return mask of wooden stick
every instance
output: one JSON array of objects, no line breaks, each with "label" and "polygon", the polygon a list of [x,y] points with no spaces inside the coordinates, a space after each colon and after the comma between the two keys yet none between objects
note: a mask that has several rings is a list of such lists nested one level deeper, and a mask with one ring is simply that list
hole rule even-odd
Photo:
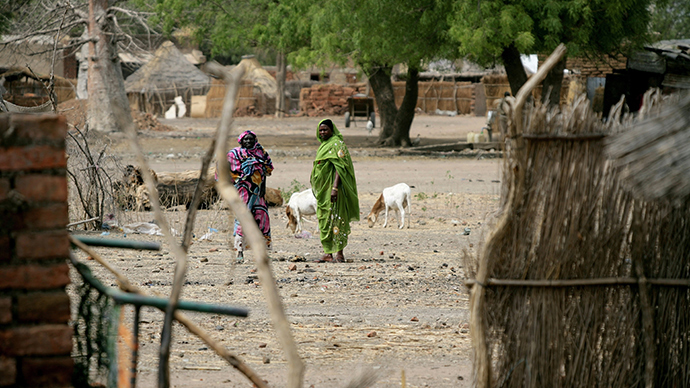
[{"label": "wooden stick", "polygon": [[553,140],[576,141],[582,141],[599,140],[604,138],[608,136],[608,135],[600,133],[592,133],[586,134],[582,134],[568,135],[552,135],[524,134],[521,136],[525,139],[536,141],[543,140]]},{"label": "wooden stick", "polygon": [[516,134],[522,134],[523,132],[522,108],[535,87],[544,80],[550,71],[561,59],[565,54],[567,50],[564,44],[561,43],[546,60],[539,69],[536,74],[529,78],[527,82],[521,87],[516,96],[516,103],[514,113]]},{"label": "wooden stick", "polygon": [[215,150],[216,139],[213,138],[209,148],[202,161],[202,165],[197,185],[189,208],[187,214],[183,237],[181,244],[183,251],[188,252],[193,233],[194,222],[202,197],[205,185],[206,178],[210,163],[213,157],[213,154]]},{"label": "wooden stick", "polygon": [[[476,278],[480,284],[485,284],[490,273],[490,258],[498,254],[496,244],[509,235],[512,220],[518,201],[522,200],[526,165],[525,157],[519,154],[524,151],[524,142],[522,137],[523,131],[522,111],[525,103],[533,88],[544,79],[547,74],[565,53],[565,46],[561,43],[544,63],[537,73],[528,80],[519,90],[516,99],[516,103],[513,110],[513,124],[510,128],[510,134],[514,141],[514,149],[517,154],[514,166],[509,167],[514,171],[505,207],[495,227],[488,236],[485,244],[486,248],[480,258]],[[486,337],[488,328],[486,324],[485,287],[472,287],[470,295],[470,334],[475,352],[475,380],[477,388],[489,388],[491,384],[491,357]]]},{"label": "wooden stick", "polygon": [[[268,305],[271,318],[279,340],[284,350],[289,368],[288,373],[287,388],[301,388],[303,383],[304,365],[300,357],[290,329],[290,324],[286,317],[271,269],[265,239],[252,215],[232,184],[229,180],[229,164],[220,162],[218,166],[218,176],[217,189],[239,221],[247,238],[255,253],[255,258],[258,274]],[[221,66],[213,62],[206,66],[207,71],[219,77],[223,78],[228,86],[216,140],[216,160],[223,161],[226,157],[225,145],[230,132],[235,105],[234,95],[239,87],[239,81],[245,69],[243,65],[239,65],[229,73]]]},{"label": "wooden stick", "polygon": [[[210,334],[193,322],[193,321],[180,311],[175,311],[175,319],[184,326],[185,326],[190,333],[197,336],[220,356],[236,369],[243,374],[255,385],[260,388],[269,388],[266,384],[252,369],[210,336]],[[124,291],[141,295],[148,296],[147,292],[134,285],[123,275],[103,258],[89,247],[73,237],[69,236],[71,242],[89,255],[100,264],[114,275],[120,288]]]},{"label": "wooden stick", "polygon": [[131,113],[118,106],[115,112],[119,125],[125,133],[131,148],[135,155],[138,163],[141,167],[142,176],[148,190],[150,203],[156,220],[162,231],[172,254],[176,260],[175,273],[171,293],[169,299],[169,305],[165,315],[161,338],[158,381],[159,388],[169,388],[169,362],[172,324],[175,308],[181,294],[187,267],[187,254],[176,242],[161,208],[159,197],[153,177],[143,151],[138,142],[136,129],[133,121],[123,119]]},{"label": "wooden stick", "polygon": [[88,219],[74,222],[67,225],[65,226],[68,227],[75,226],[97,220],[100,217],[95,217]]},{"label": "wooden stick", "polygon": [[[633,254],[633,267],[638,277],[639,283],[639,289],[638,289],[642,319],[642,333],[645,353],[645,368],[644,372],[645,388],[652,388],[654,384],[655,356],[655,352],[654,307],[651,301],[651,294],[646,277],[643,264],[642,255],[638,254]],[[642,230],[644,221],[643,211],[637,200],[634,212],[634,224],[636,230]]]},{"label": "wooden stick", "polygon": [[[630,285],[636,285],[640,284],[640,280],[636,278],[626,277],[613,277],[609,278],[575,279],[551,280],[544,280],[496,279],[490,278],[480,284],[486,287],[493,286],[502,287],[572,287],[595,286]],[[690,287],[690,279],[645,279],[646,284],[671,287]],[[474,279],[464,280],[464,284],[469,288],[481,283]]]}]

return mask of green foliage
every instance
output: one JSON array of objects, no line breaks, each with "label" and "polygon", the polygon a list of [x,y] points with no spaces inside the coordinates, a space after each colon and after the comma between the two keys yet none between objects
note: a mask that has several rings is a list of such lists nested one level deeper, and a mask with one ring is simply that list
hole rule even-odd
[{"label": "green foliage", "polygon": [[286,189],[280,188],[281,194],[285,203],[287,203],[292,195],[293,194],[297,192],[300,192],[306,189],[308,187],[300,183],[297,179],[293,179],[289,186]]},{"label": "green foliage", "polygon": [[657,0],[654,4],[651,14],[651,29],[655,36],[655,40],[690,39],[690,1],[684,0]]},{"label": "green foliage", "polygon": [[414,196],[418,201],[424,200],[428,198],[427,194],[423,192],[420,192],[414,195]]},{"label": "green foliage", "polygon": [[350,59],[365,69],[382,65],[407,64],[411,67],[419,67],[423,62],[453,53],[447,34],[447,14],[451,11],[450,2],[438,0],[332,0],[312,8],[312,43],[310,47],[299,52],[296,56],[296,60],[305,59],[313,62],[324,61],[332,61],[343,63]]},{"label": "green foliage", "polygon": [[579,0],[521,0],[513,1],[493,0],[478,2],[471,0],[456,0],[451,22],[450,34],[458,41],[461,55],[468,55],[473,60],[484,65],[492,64],[498,60],[504,48],[513,43],[521,53],[550,53],[561,41],[567,45],[571,56],[613,53],[621,49],[621,44],[626,43],[628,48],[634,48],[636,44],[641,44],[648,40],[647,27],[649,20],[649,5],[651,0],[600,0],[592,2]]}]

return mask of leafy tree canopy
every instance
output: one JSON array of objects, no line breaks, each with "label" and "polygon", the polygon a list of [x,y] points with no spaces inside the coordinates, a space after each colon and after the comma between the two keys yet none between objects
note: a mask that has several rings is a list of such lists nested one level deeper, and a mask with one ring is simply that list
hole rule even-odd
[{"label": "leafy tree canopy", "polygon": [[483,65],[493,64],[499,57],[504,48],[512,44],[522,53],[550,53],[561,41],[568,46],[569,55],[607,54],[619,51],[622,43],[627,43],[627,47],[632,49],[637,45],[648,41],[649,7],[651,0],[597,0],[593,1],[573,0],[519,0],[515,1],[495,0],[484,0],[479,2],[472,0],[455,0],[455,8],[451,20],[451,35],[458,41],[460,53]]},{"label": "leafy tree canopy", "polygon": [[652,20],[651,29],[654,36],[655,40],[690,39],[690,1],[684,0],[658,0],[652,9]]},{"label": "leafy tree canopy", "polygon": [[[311,46],[305,47],[293,56],[297,63],[324,63],[330,61],[343,63],[348,59],[352,59],[364,68],[405,63],[414,67],[420,66],[425,60],[429,60],[453,53],[447,33],[448,25],[446,16],[451,10],[449,2],[441,0],[331,0],[311,9],[310,17],[312,24]],[[293,0],[302,4],[310,0]]]},{"label": "leafy tree canopy", "polygon": [[[226,59],[222,62],[239,62],[241,56],[250,53],[258,54],[272,61],[270,50],[285,50],[300,41],[299,37],[304,35],[301,31],[305,26],[295,14],[295,8],[280,2],[268,0],[252,0],[242,1],[220,0],[215,1],[197,0],[136,0],[141,6],[148,5],[155,15],[150,21],[160,27],[164,33],[169,35],[182,29],[188,31],[202,49],[216,59]],[[294,23],[286,23],[287,19]]]}]

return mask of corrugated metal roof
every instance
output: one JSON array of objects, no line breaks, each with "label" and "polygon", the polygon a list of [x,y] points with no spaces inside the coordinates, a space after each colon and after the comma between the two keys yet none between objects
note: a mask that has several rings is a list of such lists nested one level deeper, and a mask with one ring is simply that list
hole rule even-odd
[{"label": "corrugated metal roof", "polygon": [[627,68],[640,71],[662,74],[666,72],[666,62],[664,58],[655,52],[644,51],[646,52],[636,52],[632,54],[628,60]]}]

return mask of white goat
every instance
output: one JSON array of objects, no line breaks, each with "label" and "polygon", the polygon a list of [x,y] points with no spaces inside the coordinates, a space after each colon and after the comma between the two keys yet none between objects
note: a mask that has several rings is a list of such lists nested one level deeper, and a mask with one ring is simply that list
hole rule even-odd
[{"label": "white goat", "polygon": [[302,231],[302,227],[301,224],[303,216],[316,214],[317,202],[311,188],[306,190],[292,194],[286,206],[286,213],[288,220],[286,227],[290,227],[293,233],[298,233]]},{"label": "white goat", "polygon": [[396,211],[399,215],[399,229],[403,229],[405,222],[405,207],[407,207],[408,215],[408,229],[410,222],[409,218],[410,210],[410,201],[411,195],[410,186],[404,183],[400,183],[391,187],[385,188],[373,207],[367,218],[369,228],[373,227],[376,222],[381,211],[385,211],[385,220],[383,225],[384,229],[387,226],[389,209]]}]

